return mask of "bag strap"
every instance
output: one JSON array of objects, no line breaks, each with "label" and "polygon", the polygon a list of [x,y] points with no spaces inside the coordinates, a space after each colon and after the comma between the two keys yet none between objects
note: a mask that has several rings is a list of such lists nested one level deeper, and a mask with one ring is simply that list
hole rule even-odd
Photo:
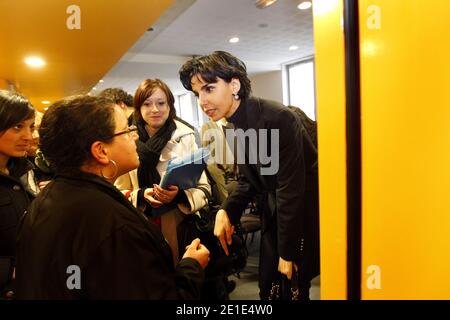
[{"label": "bag strap", "polygon": [[293,266],[292,274],[291,285],[290,291],[291,289],[291,300],[299,300],[300,290],[299,292],[298,281],[298,277],[299,269],[297,272]]},{"label": "bag strap", "polygon": [[196,188],[202,191],[205,195],[208,201],[209,206],[210,205],[213,205],[213,201],[212,196],[208,189],[202,186],[197,186]]}]

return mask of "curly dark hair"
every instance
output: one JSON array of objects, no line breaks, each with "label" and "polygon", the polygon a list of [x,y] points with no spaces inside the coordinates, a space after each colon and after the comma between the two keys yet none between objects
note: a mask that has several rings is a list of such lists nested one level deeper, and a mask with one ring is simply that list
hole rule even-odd
[{"label": "curly dark hair", "polygon": [[244,62],[227,52],[223,51],[215,51],[208,55],[194,57],[186,62],[181,68],[179,72],[180,80],[185,88],[192,92],[191,77],[198,75],[205,81],[208,83],[216,83],[219,77],[220,78],[229,84],[234,77],[240,80],[241,87],[238,93],[241,98],[244,99],[248,98],[251,92],[251,82],[247,74],[247,70]]},{"label": "curly dark hair", "polygon": [[40,148],[45,157],[49,162],[54,173],[72,174],[80,172],[80,167],[92,158],[90,149],[92,144],[96,141],[110,141],[115,129],[114,109],[115,105],[111,100],[105,98],[84,95],[80,96],[74,96],[55,102],[44,115],[39,131],[40,139]]},{"label": "curly dark hair", "polygon": [[124,89],[118,88],[106,88],[99,93],[98,96],[101,97],[107,98],[118,104],[122,102],[129,107],[133,107],[133,96],[123,90]]},{"label": "curly dark hair", "polygon": [[165,82],[159,79],[147,79],[142,81],[136,91],[134,98],[134,106],[135,110],[134,112],[134,116],[137,121],[144,121],[141,114],[140,110],[143,104],[147,98],[151,96],[156,89],[159,88],[165,93],[170,110],[168,120],[174,119],[176,117],[175,100],[173,94],[170,89]]},{"label": "curly dark hair", "polygon": [[23,96],[18,93],[12,92],[5,90],[0,90],[0,133],[8,129],[13,127],[21,122],[25,120],[31,119],[35,114],[35,109],[27,99]]}]

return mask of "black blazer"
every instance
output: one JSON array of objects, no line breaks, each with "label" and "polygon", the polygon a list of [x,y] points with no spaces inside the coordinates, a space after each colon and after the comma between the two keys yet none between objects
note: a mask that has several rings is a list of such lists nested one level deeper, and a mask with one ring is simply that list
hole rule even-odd
[{"label": "black blazer", "polygon": [[[131,204],[114,186],[93,175],[81,174],[77,177],[69,176],[57,176],[34,200],[21,222],[18,235],[16,280],[17,284],[17,298],[22,299],[198,299],[205,272],[194,259],[183,259],[175,271],[170,249],[161,232],[139,212]],[[72,265],[78,266],[81,271],[81,288],[69,290],[66,283],[70,274],[67,268]]]},{"label": "black blazer", "polygon": [[[248,156],[245,164],[238,164],[240,174],[239,183],[236,189],[229,197],[223,206],[229,215],[232,223],[237,223],[248,202],[258,193],[266,194],[268,198],[266,207],[263,213],[263,233],[276,224],[276,230],[277,248],[274,248],[283,259],[291,261],[309,260],[311,268],[311,278],[318,274],[319,243],[318,224],[317,151],[307,134],[300,118],[286,107],[276,102],[250,97],[247,101],[243,101],[234,115],[228,120],[233,123],[236,129],[268,129],[267,139],[258,135],[258,143],[266,143],[270,148],[271,134],[270,129],[278,129],[279,135],[279,167],[276,173],[269,175],[261,175],[261,169],[270,166],[261,164],[263,159],[258,155],[256,164],[250,164]],[[251,154],[248,147],[241,142],[237,145],[245,149],[247,155]]]},{"label": "black blazer", "polygon": [[10,158],[8,166],[11,175],[0,174],[0,299],[4,297],[4,293],[13,289],[12,276],[15,264],[16,242],[17,229],[20,219],[31,201],[34,197],[27,189],[20,178],[33,168],[32,164],[25,158]]}]

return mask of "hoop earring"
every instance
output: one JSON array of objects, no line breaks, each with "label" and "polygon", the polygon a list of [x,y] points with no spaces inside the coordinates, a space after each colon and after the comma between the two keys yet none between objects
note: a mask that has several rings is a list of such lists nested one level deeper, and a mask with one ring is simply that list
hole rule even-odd
[{"label": "hoop earring", "polygon": [[235,100],[239,100],[239,95],[240,94],[236,93],[234,95],[233,93],[233,97]]},{"label": "hoop earring", "polygon": [[110,163],[112,163],[115,169],[114,174],[111,176],[106,176],[103,174],[103,170],[101,168],[101,174],[103,178],[107,180],[111,180],[115,178],[116,178],[118,172],[118,168],[116,162],[113,160],[109,160]]}]

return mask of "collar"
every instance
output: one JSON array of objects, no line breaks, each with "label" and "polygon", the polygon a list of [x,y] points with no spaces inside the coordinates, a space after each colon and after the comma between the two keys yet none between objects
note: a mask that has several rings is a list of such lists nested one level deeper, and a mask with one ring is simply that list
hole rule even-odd
[{"label": "collar", "polygon": [[174,121],[176,125],[176,129],[173,133],[171,139],[172,140],[174,140],[179,143],[182,137],[187,135],[191,135],[195,134],[194,130],[183,123],[175,119],[174,120]]},{"label": "collar", "polygon": [[247,113],[247,100],[241,100],[240,104],[233,115],[231,117],[227,118],[227,121],[233,124],[235,128],[241,128],[245,130],[248,128]]},{"label": "collar", "polygon": [[19,178],[29,171],[34,168],[33,164],[25,157],[21,158],[10,158],[10,159],[8,163],[8,168],[10,172],[10,176],[15,178]]}]

